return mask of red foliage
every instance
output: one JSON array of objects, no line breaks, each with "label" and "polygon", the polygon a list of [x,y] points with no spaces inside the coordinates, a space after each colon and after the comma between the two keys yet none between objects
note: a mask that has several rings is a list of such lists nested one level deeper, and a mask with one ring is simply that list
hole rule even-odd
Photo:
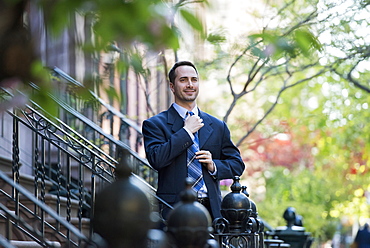
[{"label": "red foliage", "polygon": [[243,156],[248,164],[259,164],[259,167],[251,166],[254,168],[247,168],[248,174],[253,174],[253,172],[265,170],[260,167],[273,166],[283,166],[292,169],[298,165],[308,167],[313,166],[313,158],[311,152],[312,146],[307,144],[304,139],[304,138],[290,131],[288,123],[284,122],[278,127],[284,131],[268,138],[263,138],[263,134],[259,133],[256,131],[247,139],[249,140],[247,150]]}]

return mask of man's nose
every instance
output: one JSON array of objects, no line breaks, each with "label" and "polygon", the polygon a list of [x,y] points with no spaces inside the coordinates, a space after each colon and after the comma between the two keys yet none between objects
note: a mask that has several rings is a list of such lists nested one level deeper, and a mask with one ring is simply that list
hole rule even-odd
[{"label": "man's nose", "polygon": [[188,82],[188,86],[187,84],[188,87],[193,87],[193,83],[190,79]]}]

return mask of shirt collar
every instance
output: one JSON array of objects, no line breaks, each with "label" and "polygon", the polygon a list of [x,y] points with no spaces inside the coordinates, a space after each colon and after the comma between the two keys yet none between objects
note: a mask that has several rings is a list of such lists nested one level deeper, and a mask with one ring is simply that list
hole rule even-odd
[{"label": "shirt collar", "polygon": [[[178,113],[182,118],[185,118],[188,111],[186,108],[182,107],[176,103],[173,103],[173,106]],[[197,105],[193,108],[192,113],[193,111],[194,115],[198,116],[198,110]]]}]

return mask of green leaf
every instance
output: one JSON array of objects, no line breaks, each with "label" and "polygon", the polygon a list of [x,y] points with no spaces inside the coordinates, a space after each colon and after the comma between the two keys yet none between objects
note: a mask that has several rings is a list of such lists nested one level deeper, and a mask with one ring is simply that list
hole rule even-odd
[{"label": "green leaf", "polygon": [[118,93],[113,87],[109,87],[105,89],[105,91],[109,99],[114,100],[116,100],[120,103],[122,103],[122,98]]},{"label": "green leaf", "polygon": [[257,56],[261,58],[266,58],[266,53],[264,52],[260,49],[256,47],[253,47],[251,50],[253,55]]},{"label": "green leaf", "polygon": [[188,11],[184,9],[181,9],[180,12],[181,16],[196,30],[203,32],[203,26],[199,19],[194,15]]},{"label": "green leaf", "polygon": [[297,46],[304,55],[306,56],[310,55],[310,50],[313,48],[317,49],[315,50],[319,50],[321,49],[321,45],[318,41],[316,37],[308,30],[304,29],[299,29],[295,31],[294,36],[295,41]]},{"label": "green leaf", "polygon": [[207,36],[207,41],[213,44],[215,44],[222,43],[226,41],[226,37],[224,35],[216,33],[212,33]]}]

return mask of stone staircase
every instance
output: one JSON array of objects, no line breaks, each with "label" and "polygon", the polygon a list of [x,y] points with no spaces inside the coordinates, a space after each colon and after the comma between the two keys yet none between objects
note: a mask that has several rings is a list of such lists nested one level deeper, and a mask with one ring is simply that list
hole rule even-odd
[{"label": "stone staircase", "polygon": [[[19,184],[33,195],[37,194],[38,199],[40,199],[60,216],[66,219],[69,215],[69,223],[80,229],[85,236],[88,236],[90,228],[90,219],[84,217],[80,222],[78,217],[79,201],[72,199],[68,200],[66,197],[48,193],[52,188],[53,183],[47,180],[43,182],[39,179],[37,183],[37,192],[35,189],[35,179],[33,176],[20,173],[19,178]],[[77,243],[77,240],[64,226],[59,224],[55,218],[35,205],[33,201],[19,193],[19,202],[21,206],[18,210],[18,215],[31,227],[42,232],[46,240],[48,240],[48,247],[65,247],[65,239],[60,235],[56,235],[55,230],[56,230]],[[16,247],[44,247],[35,241],[18,228],[13,225],[3,217],[10,213],[16,215],[16,205],[13,199],[9,198],[6,194],[12,196],[13,187],[0,178],[0,204],[4,205],[10,212],[7,213],[0,209],[0,235],[4,237],[9,237],[10,244]],[[12,179],[12,160],[0,156],[0,170]],[[42,186],[46,189],[42,191]],[[66,208],[69,203],[70,208]],[[43,196],[40,193],[45,192]],[[9,233],[6,232],[8,228]]]}]

